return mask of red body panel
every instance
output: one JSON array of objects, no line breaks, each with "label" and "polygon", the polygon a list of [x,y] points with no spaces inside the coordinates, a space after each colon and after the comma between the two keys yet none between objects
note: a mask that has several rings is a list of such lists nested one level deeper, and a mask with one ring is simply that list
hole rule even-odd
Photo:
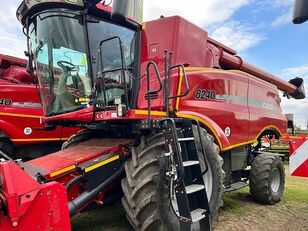
[{"label": "red body panel", "polygon": [[[47,142],[67,140],[71,135],[77,132],[81,128],[75,128],[58,126],[53,130],[39,130],[36,128],[42,128],[46,125],[40,123],[42,115],[43,117],[43,112],[40,98],[38,88],[36,87],[32,78],[25,70],[26,61],[21,59],[16,58],[3,55],[0,54],[0,84],[1,90],[0,99],[4,100],[0,106],[0,130],[4,132],[11,140],[15,146]],[[11,102],[6,104],[5,102]]]},{"label": "red body panel", "polygon": [[[192,72],[188,74],[188,77],[191,91],[188,95],[180,99],[179,110],[192,111],[205,115],[214,121],[224,133],[228,127],[231,134],[227,135],[230,145],[232,145],[248,141],[249,114],[247,102],[248,86],[248,79],[238,74],[231,75],[226,72],[213,72],[209,71],[204,71]],[[204,89],[214,91],[216,92],[216,100],[204,100],[196,98],[196,93],[198,89]]]},{"label": "red body panel", "polygon": [[177,114],[176,112],[177,117],[183,118],[194,119],[199,121],[204,127],[208,128],[209,132],[216,138],[217,143],[221,149],[221,151],[225,151],[229,147],[231,147],[230,144],[228,137],[225,135],[224,131],[220,128],[218,124],[210,118],[200,113],[193,111],[184,111],[180,110]]},{"label": "red body panel", "polygon": [[[271,130],[280,135],[286,131],[287,122],[285,117],[282,113],[279,105],[280,100],[276,86],[241,71],[227,71],[212,68],[219,67],[219,57],[213,57],[213,52],[219,54],[220,49],[234,55],[236,52],[207,37],[207,32],[185,20],[176,16],[175,17],[165,18],[145,23],[142,36],[141,73],[145,73],[147,61],[153,61],[157,63],[162,76],[164,72],[163,59],[163,50],[174,51],[173,64],[185,64],[190,66],[186,68],[190,90],[188,95],[179,99],[177,104],[175,100],[170,101],[171,108],[175,108],[180,112],[185,111],[196,119],[206,121],[203,125],[207,127],[214,136],[219,144],[222,151],[241,145],[254,142],[259,135],[265,130]],[[178,90],[182,93],[186,91],[184,82],[179,86],[180,74],[174,72],[171,78],[172,86],[170,95],[176,95]],[[147,109],[147,101],[145,97],[146,89],[146,80],[142,77],[137,106],[140,109]],[[163,92],[159,92],[157,99],[150,100],[153,110],[163,110]],[[196,99],[196,94],[197,90],[202,90],[215,92],[215,99]],[[158,84],[153,73],[151,80],[151,89],[156,89]],[[168,34],[168,36],[161,36],[164,34]],[[200,116],[196,117],[197,112]]]},{"label": "red body panel", "polygon": [[19,166],[12,162],[0,163],[0,175],[6,177],[1,180],[1,193],[6,199],[5,203],[7,214],[4,214],[2,209],[0,212],[0,224],[1,230],[15,230],[19,231],[30,230],[42,231],[49,230],[70,230],[70,222],[65,187],[56,182],[52,182],[44,184],[39,184],[22,170]]},{"label": "red body panel", "polygon": [[282,112],[280,106],[280,102],[281,100],[278,94],[277,87],[261,80],[256,78],[249,78],[249,92],[248,96],[249,110],[250,119],[249,134],[249,140],[255,139],[259,132],[260,132],[260,128],[268,128],[276,132],[276,134],[281,135],[286,132],[287,125],[287,121],[286,117]]},{"label": "red body panel", "polygon": [[110,150],[120,144],[125,145],[131,142],[131,140],[115,139],[91,139],[66,149],[29,161],[25,163],[25,169],[30,175],[34,175],[38,172],[35,170],[40,170],[40,173],[49,179],[51,178],[50,173],[57,171],[76,164],[83,163],[89,160],[92,160],[99,156],[103,155],[105,153],[114,153],[120,150],[119,148],[112,150]]},{"label": "red body panel", "polygon": [[[230,73],[230,72],[208,69],[208,70],[188,72],[188,77],[191,93],[179,100],[179,112],[183,110],[196,112],[205,115],[215,122],[223,133],[226,133],[230,146],[246,143],[251,143],[257,138],[264,129],[268,129],[273,130],[279,134],[285,132],[286,124],[285,117],[282,113],[279,106],[280,101],[276,87],[270,84],[266,84],[261,80],[247,76],[243,73]],[[204,89],[215,92],[216,96],[216,100],[210,99],[203,99],[205,100],[196,99],[196,93],[198,89]],[[229,149],[230,147],[223,145],[221,150]]]}]

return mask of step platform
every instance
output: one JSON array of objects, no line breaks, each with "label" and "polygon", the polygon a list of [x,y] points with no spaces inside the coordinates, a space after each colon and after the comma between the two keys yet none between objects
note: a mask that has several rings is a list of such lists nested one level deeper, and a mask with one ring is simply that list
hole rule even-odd
[{"label": "step platform", "polygon": [[87,165],[90,161],[93,165],[98,164],[94,162],[102,162],[115,157],[115,156],[119,157],[118,153],[119,154],[122,149],[122,147],[133,142],[129,139],[91,139],[51,154],[32,160],[23,163],[21,167],[30,175],[34,177],[38,175],[38,174],[44,176],[48,180],[59,177],[71,171],[76,169],[79,165],[82,166]]}]

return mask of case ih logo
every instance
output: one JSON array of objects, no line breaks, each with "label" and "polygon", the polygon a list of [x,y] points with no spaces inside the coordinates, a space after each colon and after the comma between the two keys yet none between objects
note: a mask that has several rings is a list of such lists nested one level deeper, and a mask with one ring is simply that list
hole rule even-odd
[{"label": "case ih logo", "polygon": [[294,140],[290,142],[290,154],[291,152],[290,159],[290,171],[291,175],[295,176],[299,176],[308,177],[308,140]]}]

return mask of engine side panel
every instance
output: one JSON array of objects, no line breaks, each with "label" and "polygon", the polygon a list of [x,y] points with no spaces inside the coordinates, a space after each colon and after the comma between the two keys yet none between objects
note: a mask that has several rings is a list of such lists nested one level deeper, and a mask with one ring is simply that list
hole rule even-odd
[{"label": "engine side panel", "polygon": [[249,139],[252,140],[256,138],[256,134],[261,133],[260,128],[265,129],[271,130],[280,135],[286,132],[287,125],[287,121],[286,117],[282,112],[280,106],[281,100],[278,93],[277,87],[268,83],[264,81],[249,75],[249,89],[248,98],[249,110],[250,114]]},{"label": "engine side panel", "polygon": [[[179,111],[193,111],[205,115],[215,122],[220,128],[229,141],[229,146],[223,146],[222,151],[229,150],[249,143],[253,143],[260,134],[266,129],[274,130],[277,132],[284,132],[286,127],[286,121],[279,106],[279,98],[277,88],[269,84],[265,84],[261,81],[245,74],[245,73],[202,68],[187,68],[190,91],[188,95],[179,99],[177,103]],[[184,92],[185,87],[182,83],[180,91]]]}]

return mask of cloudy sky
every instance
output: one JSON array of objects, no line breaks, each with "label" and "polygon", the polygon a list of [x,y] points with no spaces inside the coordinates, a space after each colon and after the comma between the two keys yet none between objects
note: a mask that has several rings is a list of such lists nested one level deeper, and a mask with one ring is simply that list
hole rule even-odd
[{"label": "cloudy sky", "polygon": [[[295,25],[291,23],[293,0],[189,0],[144,0],[144,20],[156,19],[162,15],[166,16],[179,15],[189,20],[208,31],[210,36],[238,51],[239,55],[243,57],[245,61],[262,68],[286,80],[299,76],[304,78],[306,82],[306,89],[308,89],[308,23],[299,25]],[[26,42],[20,26],[15,16],[16,10],[21,0],[1,0],[0,17],[2,24],[0,32],[0,53],[23,57],[23,52],[26,48]],[[294,113],[295,117],[295,123],[306,128],[308,120],[308,100],[288,100],[283,97],[282,106],[284,113]]]}]

